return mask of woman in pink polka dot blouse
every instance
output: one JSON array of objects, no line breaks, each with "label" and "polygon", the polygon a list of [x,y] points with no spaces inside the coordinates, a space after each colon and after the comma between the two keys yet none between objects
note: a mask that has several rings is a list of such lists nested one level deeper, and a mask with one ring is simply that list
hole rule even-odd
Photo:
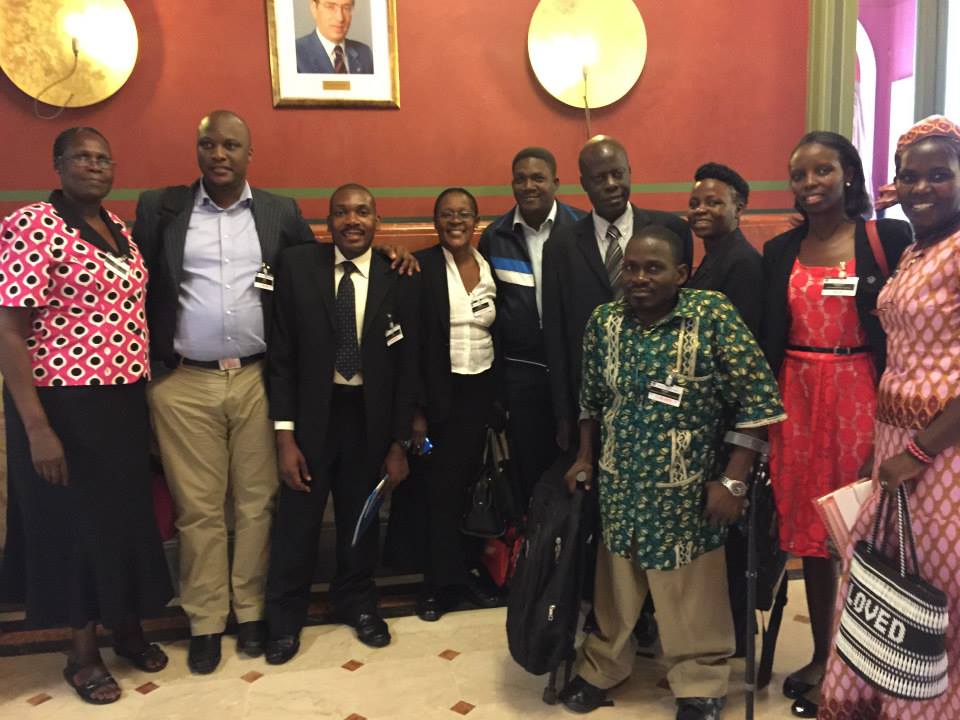
[{"label": "woman in pink polka dot blouse", "polygon": [[[916,242],[905,251],[894,275],[879,296],[878,313],[888,337],[888,363],[879,385],[877,407],[874,496],[861,510],[853,540],[867,536],[881,488],[893,494],[902,483],[906,486],[919,563],[919,575],[947,593],[949,621],[946,637],[948,664],[946,693],[926,701],[897,699],[865,684],[835,652],[831,655],[818,716],[826,720],[943,720],[960,718],[960,467],[960,126],[938,115],[917,124],[900,139],[896,154],[896,190],[900,202],[915,231]],[[837,616],[847,593],[845,587],[840,588]]]},{"label": "woman in pink polka dot blouse", "polygon": [[54,166],[62,185],[47,200],[21,208],[0,222],[0,370],[5,378],[4,405],[7,421],[10,492],[10,532],[0,586],[11,599],[25,601],[28,623],[41,627],[70,625],[73,644],[63,676],[84,700],[96,704],[114,702],[121,690],[104,665],[94,637],[97,621],[113,631],[115,653],[146,673],[160,671],[168,662],[163,650],[145,640],[139,618],[162,609],[173,593],[151,507],[148,456],[149,429],[145,393],[149,370],[144,305],[147,276],[141,257],[121,220],[100,205],[112,186],[114,165],[106,139],[93,128],[73,128],[60,134],[53,145]]}]

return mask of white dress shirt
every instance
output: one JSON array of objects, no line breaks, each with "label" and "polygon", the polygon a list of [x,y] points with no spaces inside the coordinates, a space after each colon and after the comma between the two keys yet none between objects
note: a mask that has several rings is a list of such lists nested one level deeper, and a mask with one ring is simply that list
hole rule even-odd
[{"label": "white dress shirt", "polygon": [[[626,245],[633,235],[633,207],[628,204],[627,208],[623,214],[615,220],[612,224],[616,226],[620,232],[619,242],[621,250],[625,252]],[[601,260],[605,260],[608,243],[606,235],[608,229],[611,223],[600,217],[594,209],[592,215],[595,231],[595,236],[600,253]]]},{"label": "white dress shirt", "polygon": [[550,235],[555,221],[557,210],[557,204],[555,200],[547,217],[539,228],[534,229],[526,223],[518,207],[514,210],[513,227],[520,226],[525,239],[534,277],[536,302],[542,327],[542,264],[543,248]]},{"label": "white dress shirt", "polygon": [[209,361],[246,357],[264,352],[266,348],[261,293],[254,285],[255,275],[261,269],[262,255],[252,209],[252,191],[247,183],[239,199],[228,208],[221,208],[214,203],[200,181],[190,217],[185,239],[181,282],[179,288],[179,309],[174,339],[174,349],[180,356],[194,360]]},{"label": "white dress shirt", "polygon": [[[372,248],[368,248],[366,252],[352,260],[356,270],[350,276],[354,287],[356,323],[358,343],[362,349],[362,336],[365,313],[365,306],[368,292],[370,267],[372,255]],[[339,286],[339,283],[344,274],[342,263],[348,259],[335,246],[334,253],[334,303]],[[359,386],[363,385],[362,372],[358,372],[349,381],[334,369],[333,382],[340,385]],[[295,430],[295,422],[291,420],[275,420],[274,425],[274,430]]]},{"label": "white dress shirt", "polygon": [[470,248],[480,270],[480,281],[471,292],[467,292],[452,254],[444,248],[443,252],[446,262],[448,294],[450,307],[450,349],[451,371],[456,374],[475,375],[490,369],[494,359],[493,339],[490,330],[496,316],[496,288],[489,265],[476,249]]},{"label": "white dress shirt", "polygon": [[330,41],[317,30],[316,33],[334,69],[336,65],[335,52],[335,48],[339,46],[343,54],[344,63],[347,75],[350,71],[348,57],[346,53],[346,46],[344,41],[338,44]]}]

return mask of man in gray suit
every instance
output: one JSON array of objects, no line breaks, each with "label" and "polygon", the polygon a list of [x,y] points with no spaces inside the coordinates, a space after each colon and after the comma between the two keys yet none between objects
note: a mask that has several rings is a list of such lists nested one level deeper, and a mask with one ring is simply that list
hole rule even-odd
[{"label": "man in gray suit", "polygon": [[355,0],[309,0],[310,9],[316,23],[316,30],[296,39],[297,73],[370,74],[374,72],[372,52],[369,46],[359,41],[347,39],[353,16]]},{"label": "man in gray suit", "polygon": [[[138,202],[134,234],[150,272],[147,307],[154,378],[148,388],[148,398],[167,479],[176,505],[180,547],[180,600],[192,626],[188,663],[193,673],[210,674],[220,662],[220,641],[231,606],[239,625],[237,651],[254,657],[264,652],[264,590],[268,559],[271,504],[278,487],[276,455],[262,376],[273,286],[272,266],[282,248],[315,240],[295,201],[249,187],[245,174],[253,153],[249,129],[236,113],[218,109],[200,120],[197,137],[197,157],[202,177],[192,185],[145,191]],[[225,505],[229,496],[235,529],[232,564],[228,555]]]}]

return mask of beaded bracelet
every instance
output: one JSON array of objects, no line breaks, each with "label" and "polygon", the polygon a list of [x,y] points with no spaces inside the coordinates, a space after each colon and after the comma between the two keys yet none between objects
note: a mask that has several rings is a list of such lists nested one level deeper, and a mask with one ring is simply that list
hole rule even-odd
[{"label": "beaded bracelet", "polygon": [[913,442],[917,449],[929,457],[933,458],[938,454],[928,450],[926,446],[919,441],[919,435],[914,435]]},{"label": "beaded bracelet", "polygon": [[928,465],[933,463],[934,459],[917,445],[915,439],[911,439],[906,445],[905,450],[914,458],[920,462]]}]

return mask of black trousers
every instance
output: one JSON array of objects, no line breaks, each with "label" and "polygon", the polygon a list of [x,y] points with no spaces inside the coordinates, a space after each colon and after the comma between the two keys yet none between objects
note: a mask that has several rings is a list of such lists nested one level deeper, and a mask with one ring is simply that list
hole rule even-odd
[{"label": "black trousers", "polygon": [[509,415],[507,434],[512,461],[520,487],[522,507],[527,507],[534,486],[556,459],[560,451],[556,444],[556,425],[548,370],[542,366],[506,360],[504,372],[507,408]]},{"label": "black trousers", "polygon": [[488,371],[477,375],[452,374],[453,408],[445,421],[432,424],[427,431],[435,448],[425,462],[428,538],[424,573],[426,582],[439,586],[461,585],[466,581],[468,570],[479,560],[480,544],[476,538],[467,537],[460,530],[465,505],[466,489],[475,481],[481,468],[486,426],[489,418],[493,395],[493,375]]},{"label": "black trousers", "polygon": [[376,610],[378,595],[373,579],[379,552],[379,523],[373,523],[355,547],[351,547],[353,531],[366,498],[379,480],[379,473],[384,457],[368,457],[363,388],[334,385],[330,411],[332,419],[323,448],[302,448],[312,477],[311,493],[294,491],[282,483],[272,533],[272,543],[266,593],[266,617],[272,635],[298,634],[306,621],[311,585],[317,562],[319,536],[328,496],[332,491],[335,511],[337,572],[329,588],[334,611],[339,618],[350,619]]}]

